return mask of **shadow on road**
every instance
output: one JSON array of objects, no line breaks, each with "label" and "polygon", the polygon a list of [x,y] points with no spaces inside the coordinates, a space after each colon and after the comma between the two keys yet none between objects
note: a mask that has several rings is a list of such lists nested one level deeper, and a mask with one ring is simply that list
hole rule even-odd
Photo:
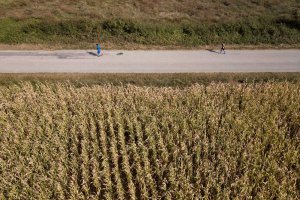
[{"label": "shadow on road", "polygon": [[94,56],[98,56],[96,53],[92,52],[87,52],[88,54]]},{"label": "shadow on road", "polygon": [[219,54],[219,52],[215,50],[211,49],[205,49],[210,52]]}]

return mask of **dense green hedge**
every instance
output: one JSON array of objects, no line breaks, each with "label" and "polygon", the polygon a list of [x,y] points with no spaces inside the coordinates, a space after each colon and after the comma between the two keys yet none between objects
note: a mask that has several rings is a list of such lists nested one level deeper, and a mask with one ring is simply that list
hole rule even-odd
[{"label": "dense green hedge", "polygon": [[274,20],[266,20],[258,19],[250,21],[235,22],[220,24],[203,24],[188,22],[177,23],[169,22],[138,22],[129,20],[117,19],[103,21],[81,20],[49,21],[33,20],[21,21],[17,21],[9,19],[2,19],[0,22],[0,43],[14,44],[19,43],[65,43],[92,42],[100,41],[118,43],[133,43],[149,45],[175,45],[191,47],[201,45],[218,44],[222,42],[229,44],[296,44],[300,43],[300,24],[299,20],[286,20],[282,19]]}]

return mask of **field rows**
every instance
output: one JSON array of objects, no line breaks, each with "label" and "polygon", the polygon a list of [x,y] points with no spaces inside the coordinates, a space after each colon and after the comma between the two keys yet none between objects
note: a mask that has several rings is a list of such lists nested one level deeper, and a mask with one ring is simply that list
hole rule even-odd
[{"label": "field rows", "polygon": [[300,197],[300,154],[299,150],[300,140],[300,85],[289,83],[237,84],[211,84],[207,86],[197,85],[183,88],[120,86],[88,86],[77,88],[69,83],[38,83],[33,85],[28,82],[21,82],[22,86],[14,85],[0,88],[0,199],[157,199],[249,199],[253,198],[264,199],[296,199]]}]

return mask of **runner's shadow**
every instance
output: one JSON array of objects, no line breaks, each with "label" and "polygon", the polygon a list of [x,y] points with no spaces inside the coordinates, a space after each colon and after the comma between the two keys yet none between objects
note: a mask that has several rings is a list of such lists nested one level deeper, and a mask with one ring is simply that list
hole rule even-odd
[{"label": "runner's shadow", "polygon": [[219,54],[219,52],[212,49],[205,49],[210,52]]},{"label": "runner's shadow", "polygon": [[88,54],[94,56],[98,56],[96,53],[92,52],[87,52]]}]

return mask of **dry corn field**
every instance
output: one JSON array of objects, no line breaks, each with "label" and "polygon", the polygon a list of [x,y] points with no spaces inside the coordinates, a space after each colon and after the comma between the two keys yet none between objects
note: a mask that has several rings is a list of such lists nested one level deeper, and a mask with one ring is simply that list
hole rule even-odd
[{"label": "dry corn field", "polygon": [[36,83],[23,82],[17,85],[0,87],[0,199],[300,199],[300,85],[286,82],[280,83],[271,82],[254,84],[220,83],[212,83],[207,86],[197,85],[182,88],[168,87],[145,87],[129,85],[119,86],[86,86],[78,88],[69,83]]}]

